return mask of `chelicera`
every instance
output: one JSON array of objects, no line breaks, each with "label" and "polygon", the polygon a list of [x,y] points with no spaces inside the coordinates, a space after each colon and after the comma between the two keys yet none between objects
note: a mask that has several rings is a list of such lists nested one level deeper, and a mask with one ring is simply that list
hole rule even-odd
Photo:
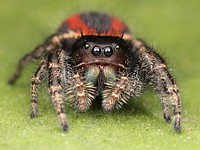
[{"label": "chelicera", "polygon": [[47,78],[49,91],[53,103],[60,122],[61,127],[64,131],[68,131],[68,123],[65,112],[64,103],[64,97],[74,107],[81,112],[87,111],[95,100],[97,96],[101,96],[102,106],[105,111],[110,111],[115,108],[119,108],[129,100],[140,95],[140,94],[147,86],[151,86],[160,97],[165,121],[170,123],[171,119],[170,110],[168,104],[170,100],[172,105],[174,118],[174,128],[176,132],[181,132],[181,107],[179,90],[173,78],[170,73],[164,60],[154,49],[146,44],[143,40],[133,37],[129,31],[128,27],[119,19],[102,13],[92,12],[88,12],[75,15],[65,20],[55,34],[49,36],[45,42],[37,47],[31,52],[21,58],[16,69],[9,82],[12,84],[16,81],[25,65],[29,63],[33,59],[41,59],[41,63],[31,81],[31,111],[30,118],[35,118],[37,115],[38,87],[43,79]]}]

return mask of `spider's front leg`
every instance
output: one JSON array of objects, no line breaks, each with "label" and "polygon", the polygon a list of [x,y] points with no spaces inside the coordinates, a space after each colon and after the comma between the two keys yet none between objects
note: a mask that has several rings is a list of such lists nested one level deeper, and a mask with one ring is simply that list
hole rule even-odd
[{"label": "spider's front leg", "polygon": [[151,85],[152,85],[155,91],[160,95],[161,101],[162,106],[164,114],[164,119],[168,122],[172,121],[171,120],[170,113],[168,106],[168,100],[172,100],[173,112],[175,117],[174,122],[174,129],[177,133],[181,131],[181,108],[180,95],[179,90],[164,61],[153,49],[146,45],[143,41],[139,40],[134,40],[133,43],[137,53],[142,69],[145,74],[144,75],[145,80]]},{"label": "spider's front leg", "polygon": [[48,58],[48,65],[47,65],[49,77],[49,92],[56,111],[63,131],[67,131],[68,129],[68,121],[66,120],[66,116],[64,108],[63,99],[63,95],[65,83],[65,53],[64,51],[59,49],[60,50],[54,50],[49,53]]},{"label": "spider's front leg", "polygon": [[78,109],[79,112],[83,112],[87,111],[92,103],[93,99],[94,101],[95,91],[96,89],[91,82],[87,83],[85,83],[84,79],[77,73],[73,73],[71,77],[67,79],[67,83],[69,87],[67,88],[66,88],[65,92],[67,96],[68,100],[74,107]]},{"label": "spider's front leg", "polygon": [[126,102],[127,98],[126,94],[123,94],[124,91],[128,84],[129,80],[127,76],[121,76],[117,83],[109,82],[106,83],[106,88],[103,92],[103,96],[102,107],[103,107],[105,111],[109,111],[113,109],[115,107],[121,107],[122,103],[122,102]]},{"label": "spider's front leg", "polygon": [[130,71],[130,68],[126,68],[128,69],[123,71],[125,72],[118,72],[117,76],[115,80],[116,81],[108,81],[104,84],[106,85],[104,90],[103,93],[103,98],[102,107],[103,107],[105,111],[109,111],[113,109],[114,108],[119,108],[131,98],[133,98],[139,96],[139,95],[144,88],[144,86],[140,79],[139,74],[139,67],[137,66],[136,65],[132,71]]}]

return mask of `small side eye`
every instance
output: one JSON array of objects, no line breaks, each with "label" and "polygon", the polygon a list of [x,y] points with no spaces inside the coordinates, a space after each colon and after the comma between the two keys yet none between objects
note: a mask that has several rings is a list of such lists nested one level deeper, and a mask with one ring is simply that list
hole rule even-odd
[{"label": "small side eye", "polygon": [[113,53],[113,49],[110,47],[105,47],[104,51],[104,55],[107,57],[110,57]]},{"label": "small side eye", "polygon": [[84,44],[85,49],[89,49],[90,45],[86,43],[85,46]]},{"label": "small side eye", "polygon": [[117,44],[115,47],[116,50],[119,50],[120,48],[119,44],[118,46]]},{"label": "small side eye", "polygon": [[97,46],[93,47],[93,48],[91,53],[95,56],[99,56],[101,53],[101,49]]}]

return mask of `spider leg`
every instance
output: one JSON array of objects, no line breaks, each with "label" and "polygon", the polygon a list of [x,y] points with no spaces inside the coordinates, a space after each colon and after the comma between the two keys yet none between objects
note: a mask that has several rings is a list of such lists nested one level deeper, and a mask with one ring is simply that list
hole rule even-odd
[{"label": "spider leg", "polygon": [[173,112],[175,117],[174,122],[174,129],[177,133],[181,131],[181,108],[180,95],[179,90],[164,61],[153,49],[147,46],[143,41],[139,40],[134,40],[133,43],[135,48],[136,48],[140,63],[142,64],[143,71],[146,73],[144,77],[153,87],[156,92],[160,95],[161,101],[162,106],[164,114],[164,119],[168,122],[172,121],[171,120],[170,113],[168,106],[168,100],[172,100]]},{"label": "spider leg", "polygon": [[84,112],[89,109],[90,105],[91,105],[93,100],[94,100],[95,90],[96,89],[91,82],[87,83],[85,83],[83,77],[82,77],[77,73],[75,74],[73,74],[71,78],[67,79],[67,81],[69,85],[68,90],[67,88],[65,92],[68,97],[69,101],[74,107],[78,109],[79,112]]},{"label": "spider leg", "polygon": [[103,107],[105,111],[109,111],[113,109],[114,107],[119,108],[131,98],[138,97],[143,89],[144,89],[144,86],[140,79],[137,75],[138,71],[138,68],[135,68],[134,72],[130,73],[126,75],[120,75],[117,82],[106,82],[105,85],[105,90],[103,90],[103,96],[102,107]]},{"label": "spider leg", "polygon": [[118,109],[123,103],[126,103],[128,95],[124,94],[123,93],[125,89],[129,83],[129,81],[128,77],[124,76],[121,76],[118,82],[114,85],[112,84],[114,83],[106,83],[106,90],[103,91],[103,96],[102,107],[103,107],[105,111],[111,111],[114,107],[115,105]]},{"label": "spider leg", "polygon": [[43,59],[40,66],[39,67],[36,72],[33,78],[32,77],[31,88],[31,111],[30,118],[33,118],[37,116],[37,103],[38,91],[38,87],[42,80],[46,77],[45,75],[47,71],[46,65],[47,67],[47,63],[45,59]]},{"label": "spider leg", "polygon": [[36,59],[40,57],[42,53],[42,52],[44,49],[42,45],[37,47],[34,49],[35,50],[27,54],[23,57],[20,59],[18,63],[15,71],[10,78],[8,82],[10,84],[14,84],[15,82],[19,77],[21,73],[21,72],[26,64],[30,63],[33,59]]},{"label": "spider leg", "polygon": [[65,59],[64,58],[64,53],[61,49],[57,50],[51,51],[49,55],[48,56],[48,63],[49,79],[49,89],[50,95],[59,119],[61,127],[62,127],[63,131],[67,131],[68,129],[68,122],[66,119],[66,115],[64,109],[63,99],[64,85],[64,78],[65,74],[64,63]]},{"label": "spider leg", "polygon": [[49,37],[47,39],[44,43],[38,46],[31,52],[27,54],[19,60],[18,64],[15,71],[10,78],[8,82],[10,84],[14,84],[15,82],[19,77],[25,65],[26,65],[32,61],[33,59],[37,59],[42,57],[44,53],[45,54],[48,51],[54,50],[54,49],[59,47],[60,49],[62,46],[62,42],[65,40],[72,38],[77,38],[80,36],[75,33],[71,31],[67,33],[63,33],[52,35]]}]

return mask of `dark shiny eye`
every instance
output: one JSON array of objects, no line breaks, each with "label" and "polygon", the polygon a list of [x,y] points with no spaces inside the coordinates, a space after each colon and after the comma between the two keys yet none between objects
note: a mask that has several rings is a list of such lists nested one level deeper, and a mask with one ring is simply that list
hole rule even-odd
[{"label": "dark shiny eye", "polygon": [[97,46],[93,47],[93,48],[91,53],[95,56],[99,56],[101,53],[101,49]]},{"label": "dark shiny eye", "polygon": [[107,57],[110,57],[113,53],[113,49],[109,47],[105,47],[104,51],[104,55]]}]

